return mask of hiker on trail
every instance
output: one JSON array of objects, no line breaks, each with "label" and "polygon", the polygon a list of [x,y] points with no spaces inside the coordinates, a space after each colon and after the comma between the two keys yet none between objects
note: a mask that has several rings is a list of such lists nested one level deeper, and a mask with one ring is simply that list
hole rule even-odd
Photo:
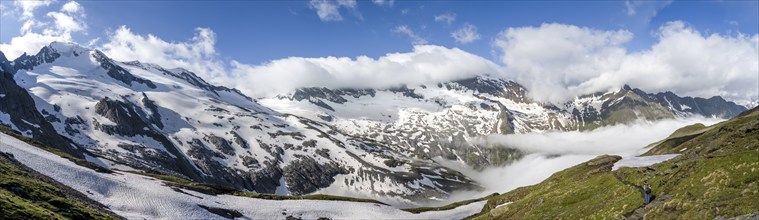
[{"label": "hiker on trail", "polygon": [[651,189],[649,185],[647,184],[645,184],[643,188],[645,201],[645,204],[649,204],[651,199]]}]

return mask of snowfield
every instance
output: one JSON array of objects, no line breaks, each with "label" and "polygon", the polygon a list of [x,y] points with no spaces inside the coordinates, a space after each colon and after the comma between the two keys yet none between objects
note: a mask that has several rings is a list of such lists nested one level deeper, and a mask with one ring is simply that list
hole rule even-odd
[{"label": "snowfield", "polygon": [[663,162],[673,158],[681,154],[667,154],[665,155],[642,156],[630,157],[626,157],[616,162],[611,170],[616,170],[622,167],[644,167]]},{"label": "snowfield", "polygon": [[213,196],[187,190],[177,191],[163,184],[161,180],[135,174],[120,172],[109,174],[99,173],[84,167],[79,166],[59,156],[29,145],[5,134],[0,134],[0,151],[13,154],[16,160],[37,171],[77,190],[109,207],[113,212],[130,219],[223,219],[223,217],[209,212],[197,205],[235,210],[243,214],[245,219],[284,219],[287,215],[307,219],[315,219],[321,217],[336,219],[460,219],[478,213],[487,201],[482,201],[462,206],[451,210],[428,212],[414,214],[390,206],[370,203],[310,200],[269,200],[227,195]]}]

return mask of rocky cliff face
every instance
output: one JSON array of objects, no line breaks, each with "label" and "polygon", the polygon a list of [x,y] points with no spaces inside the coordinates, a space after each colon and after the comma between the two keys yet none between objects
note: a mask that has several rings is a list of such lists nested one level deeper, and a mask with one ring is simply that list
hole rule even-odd
[{"label": "rocky cliff face", "polygon": [[[8,126],[28,136],[32,137],[42,143],[72,155],[80,157],[84,156],[76,144],[58,134],[51,124],[48,122],[48,118],[36,110],[36,108],[34,100],[25,89],[17,85],[13,78],[15,72],[15,68],[6,58],[2,52],[0,52],[0,119],[0,124]],[[19,59],[27,59],[27,57],[23,57]],[[51,118],[50,120],[56,120]]]}]

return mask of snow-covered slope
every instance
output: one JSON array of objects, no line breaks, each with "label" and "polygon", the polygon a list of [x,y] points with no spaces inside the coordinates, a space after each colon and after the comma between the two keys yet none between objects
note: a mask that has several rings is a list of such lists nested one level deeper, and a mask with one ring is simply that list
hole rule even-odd
[{"label": "snow-covered slope", "polygon": [[193,191],[173,188],[154,178],[118,171],[111,174],[101,173],[82,167],[56,155],[32,146],[4,134],[0,133],[0,151],[12,154],[15,159],[27,166],[66,185],[107,206],[118,215],[131,219],[156,219],[160,218],[181,219],[225,219],[221,216],[210,212],[201,206],[237,211],[245,217],[252,219],[279,219],[289,216],[305,219],[315,219],[324,217],[332,219],[460,219],[478,213],[484,205],[485,201],[473,203],[445,211],[433,211],[414,214],[390,206],[371,203],[336,201],[304,200],[267,200],[227,195],[208,195]]},{"label": "snow-covered slope", "polygon": [[616,91],[601,92],[578,97],[561,105],[535,102],[530,99],[525,88],[512,81],[482,77],[428,85],[407,86],[385,89],[348,89],[302,88],[290,94],[261,100],[262,104],[278,111],[299,115],[334,126],[341,132],[376,142],[387,148],[419,158],[429,158],[440,157],[471,166],[478,169],[510,162],[521,156],[520,152],[506,149],[477,146],[468,141],[473,137],[497,133],[501,134],[594,129],[601,126],[633,122],[637,120],[654,120],[695,115],[726,118],[736,115],[746,109],[718,97],[707,99],[686,97],[682,98],[670,93],[649,94],[626,86]]},{"label": "snow-covered slope", "polygon": [[26,65],[15,73],[13,80],[31,94],[37,109],[57,132],[76,143],[89,154],[88,159],[111,168],[144,170],[184,177],[197,181],[264,193],[275,193],[302,195],[338,183],[340,188],[347,191],[363,191],[406,202],[419,199],[440,198],[457,189],[478,189],[477,185],[462,174],[427,160],[423,160],[378,147],[374,143],[344,134],[324,123],[293,115],[279,113],[263,106],[233,89],[211,85],[191,72],[181,69],[165,69],[155,65],[136,62],[121,63],[110,59],[98,51],[86,49],[73,44],[53,43],[37,55],[25,60],[37,60],[41,62],[17,60],[12,65],[32,63],[37,65]]}]

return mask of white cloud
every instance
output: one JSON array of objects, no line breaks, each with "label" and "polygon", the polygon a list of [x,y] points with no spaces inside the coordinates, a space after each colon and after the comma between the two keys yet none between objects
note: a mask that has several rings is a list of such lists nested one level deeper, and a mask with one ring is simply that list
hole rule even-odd
[{"label": "white cloud", "polygon": [[394,4],[395,0],[372,0],[373,3],[377,5],[382,6],[392,7]]},{"label": "white cloud", "polygon": [[86,15],[84,9],[77,3],[73,1],[67,3],[58,11],[51,11],[46,14],[47,16],[41,18],[46,20],[39,20],[34,13],[37,9],[49,6],[55,1],[14,1],[15,10],[21,13],[19,20],[22,24],[20,31],[22,35],[12,38],[9,43],[0,44],[0,48],[8,59],[14,59],[25,53],[33,54],[37,52],[43,47],[54,41],[73,41],[71,34],[79,32],[86,32],[87,26],[84,20]]},{"label": "white cloud", "polygon": [[55,2],[54,0],[48,0],[30,1],[16,0],[18,1],[14,1],[14,5],[21,11],[21,15],[20,19],[24,20],[33,18],[34,16],[34,12],[37,8],[49,6],[51,4]]},{"label": "white cloud", "polygon": [[510,28],[500,33],[493,42],[494,46],[499,49],[502,54],[501,60],[505,63],[509,74],[529,89],[532,97],[540,101],[562,102],[571,97],[595,91],[577,87],[582,83],[602,73],[612,71],[617,68],[625,54],[625,49],[620,46],[632,38],[632,33],[623,30],[613,31],[603,31],[569,25],[557,24],[543,24],[538,27],[530,27]]},{"label": "white cloud", "polygon": [[660,28],[658,34],[659,41],[650,50],[628,55],[621,65],[618,73],[608,73],[597,77],[587,82],[586,86],[595,87],[608,83],[614,78],[622,82],[650,91],[662,91],[669,90],[681,95],[708,97],[718,95],[730,100],[735,100],[744,104],[752,98],[756,99],[759,94],[759,41],[759,35],[748,36],[743,34],[731,35],[712,34],[708,35],[702,34],[692,28],[688,27],[682,22],[670,22]]},{"label": "white cloud", "polygon": [[399,33],[404,34],[409,37],[412,41],[413,46],[414,45],[419,45],[426,44],[429,42],[428,41],[417,34],[411,29],[406,25],[400,25],[395,27],[392,31],[396,33]]},{"label": "white cloud", "polygon": [[633,30],[638,30],[647,29],[650,22],[653,18],[657,16],[658,12],[671,4],[673,0],[649,1],[632,0],[628,0],[624,2],[625,6],[625,10],[627,18],[623,20],[627,20],[626,24],[626,28]]},{"label": "white cloud", "polygon": [[403,53],[390,53],[376,59],[364,56],[357,57],[353,59],[345,57],[334,57],[310,58],[294,57],[272,61],[262,65],[255,66],[233,62],[232,74],[229,84],[254,97],[270,96],[292,92],[295,88],[306,87],[354,88],[384,88],[406,84],[419,84],[455,80],[479,75],[500,73],[499,66],[483,58],[458,49],[451,49],[438,46],[424,45],[414,47],[413,52]]},{"label": "white cloud", "polygon": [[317,11],[317,14],[322,21],[339,21],[343,20],[342,16],[338,10],[338,5],[335,4],[326,0],[311,0],[309,3],[309,7]]},{"label": "white cloud", "polygon": [[462,26],[462,27],[455,31],[451,33],[451,37],[453,37],[457,43],[467,44],[477,40],[480,39],[480,36],[478,32],[477,33],[477,29],[474,25],[467,23]]},{"label": "white cloud", "polygon": [[82,6],[78,3],[74,1],[70,1],[63,5],[61,10],[62,12],[73,13],[79,13],[84,10],[83,9]]},{"label": "white cloud", "polygon": [[631,1],[627,0],[626,2],[625,0],[626,11],[628,16],[632,16],[636,14],[635,6]]},{"label": "white cloud", "polygon": [[482,192],[457,192],[452,197],[456,200],[478,198],[496,192],[501,193],[510,191],[519,187],[536,184],[544,180],[554,173],[584,162],[603,154],[617,155],[627,157],[638,155],[646,151],[645,146],[665,138],[677,129],[690,124],[699,123],[711,125],[719,122],[721,120],[702,118],[687,118],[683,119],[663,120],[654,122],[648,121],[640,121],[634,124],[610,126],[596,129],[592,131],[584,132],[573,131],[565,132],[534,133],[506,135],[492,135],[475,140],[475,142],[483,146],[496,147],[507,147],[520,149],[528,154],[523,158],[503,167],[492,167],[478,172],[460,163],[436,158],[436,162],[459,171],[476,181],[487,189]]},{"label": "white cloud", "polygon": [[623,156],[632,156],[644,153],[643,147],[665,138],[677,129],[691,124],[700,123],[711,125],[723,121],[719,119],[694,117],[692,118],[663,120],[657,121],[649,121],[641,120],[635,123],[603,127],[590,131],[575,131],[519,134],[502,135],[496,134],[487,136],[475,142],[485,146],[514,148],[529,153],[535,153],[547,155],[568,155],[572,154],[589,155],[596,155],[611,154]]},{"label": "white cloud", "polygon": [[538,100],[559,103],[578,95],[601,91],[616,89],[626,84],[651,92],[672,91],[680,95],[707,97],[718,95],[743,103],[747,102],[759,92],[756,83],[759,76],[759,35],[747,36],[740,34],[731,36],[718,34],[704,35],[680,22],[670,22],[661,27],[657,33],[658,41],[648,50],[629,54],[622,45],[632,39],[632,34],[624,30],[606,31],[561,24],[544,24],[539,27],[510,28],[502,32],[493,42],[494,47],[501,51],[501,58],[507,69],[507,73],[527,87],[532,97]]},{"label": "white cloud", "polygon": [[69,34],[73,32],[78,32],[86,30],[86,24],[79,20],[75,16],[68,13],[58,12],[49,12],[46,16],[53,18],[54,24],[56,26],[47,30],[58,32],[58,34]]},{"label": "white cloud", "polygon": [[28,33],[21,36],[13,37],[9,43],[5,44],[0,44],[0,51],[2,51],[9,60],[15,59],[25,53],[34,54],[38,52],[41,48],[49,44],[54,41],[59,41],[63,42],[70,41],[70,38],[66,38],[65,36],[57,36],[47,35],[35,33]]},{"label": "white cloud", "polygon": [[225,81],[225,79],[218,78],[226,75],[223,62],[219,61],[215,50],[216,36],[212,30],[207,28],[197,28],[194,36],[190,39],[184,42],[168,42],[149,34],[145,36],[133,33],[129,28],[122,26],[115,31],[109,34],[109,39],[100,49],[108,56],[113,59],[123,61],[130,61],[137,60],[143,62],[158,64],[166,68],[183,68],[194,72],[208,81],[214,82]]},{"label": "white cloud", "polygon": [[335,1],[327,0],[309,0],[309,8],[316,10],[317,14],[322,21],[342,21],[343,18],[339,10],[340,8],[344,8],[351,11],[351,13],[363,21],[363,18],[361,14],[358,10],[358,6],[356,0],[339,0]]},{"label": "white cloud", "polygon": [[446,14],[442,14],[434,16],[434,20],[437,22],[444,22],[450,25],[454,22],[456,18],[456,14],[452,13],[444,13]]}]

